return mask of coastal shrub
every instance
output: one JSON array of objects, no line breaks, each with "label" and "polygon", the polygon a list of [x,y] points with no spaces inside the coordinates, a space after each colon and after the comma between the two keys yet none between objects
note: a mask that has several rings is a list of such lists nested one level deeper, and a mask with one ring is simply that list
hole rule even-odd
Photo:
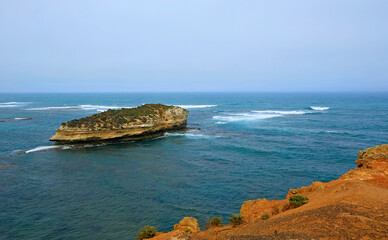
[{"label": "coastal shrub", "polygon": [[186,229],[185,232],[190,233],[192,233],[191,229]]},{"label": "coastal shrub", "polygon": [[231,223],[233,226],[237,226],[241,224],[243,220],[244,216],[242,215],[240,214],[242,213],[236,213],[232,215],[233,216],[229,218],[230,225]]},{"label": "coastal shrub", "polygon": [[289,202],[291,207],[296,208],[301,206],[307,203],[306,200],[308,200],[308,198],[301,195],[298,195],[290,197]]},{"label": "coastal shrub", "polygon": [[63,125],[74,128],[82,126],[86,128],[93,129],[97,127],[102,127],[99,125],[104,123],[109,122],[110,126],[103,126],[112,129],[120,128],[121,125],[132,122],[136,119],[140,119],[144,124],[148,116],[153,116],[156,114],[162,115],[162,113],[173,107],[160,104],[148,104],[133,108],[124,108],[115,110],[109,109],[107,111],[92,115],[84,118],[71,120]]},{"label": "coastal shrub", "polygon": [[154,237],[157,231],[153,226],[151,226],[147,225],[140,229],[140,231],[137,235],[137,240],[147,239],[150,238]]},{"label": "coastal shrub", "polygon": [[206,222],[204,226],[205,230],[207,230],[213,227],[222,225],[222,219],[219,217],[214,217],[210,219],[208,216],[208,221]]},{"label": "coastal shrub", "polygon": [[219,217],[215,217],[211,219],[210,218],[209,225],[210,227],[217,226],[221,226],[222,223],[222,219]]},{"label": "coastal shrub", "polygon": [[263,214],[261,217],[262,220],[267,220],[269,217],[269,215],[267,214]]}]

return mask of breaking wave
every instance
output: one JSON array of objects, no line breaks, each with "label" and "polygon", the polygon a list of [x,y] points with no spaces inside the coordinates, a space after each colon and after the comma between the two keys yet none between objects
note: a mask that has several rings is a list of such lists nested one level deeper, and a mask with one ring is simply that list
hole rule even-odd
[{"label": "breaking wave", "polygon": [[308,113],[304,111],[286,111],[270,110],[265,110],[261,111],[251,111],[255,113],[271,114],[288,115],[300,115]]},{"label": "breaking wave", "polygon": [[19,151],[19,153],[24,153],[26,154],[35,152],[39,152],[55,150],[55,149],[62,150],[72,149],[87,148],[93,147],[104,146],[108,144],[106,143],[100,143],[98,144],[92,144],[74,145],[57,145],[43,146],[39,146],[32,149],[28,150],[24,152],[23,151]]},{"label": "breaking wave", "polygon": [[165,133],[164,136],[169,137],[167,136],[179,137],[177,136],[192,138],[211,138],[218,137],[220,136],[212,135],[208,135],[200,133],[197,131],[188,131],[186,132],[179,132],[169,133]]},{"label": "breaking wave", "polygon": [[27,120],[32,120],[32,118],[14,118],[14,120],[18,121]]},{"label": "breaking wave", "polygon": [[30,110],[42,111],[49,110],[94,110],[99,111],[101,112],[106,111],[109,109],[114,109],[129,108],[131,107],[113,106],[94,105],[79,105],[75,106],[65,106],[51,107],[33,108],[27,109]]},{"label": "breaking wave", "polygon": [[215,123],[217,124],[224,124],[228,122],[246,121],[250,121],[267,119],[277,117],[281,117],[287,115],[302,115],[307,113],[309,112],[301,111],[290,111],[268,110],[263,110],[261,111],[252,111],[248,113],[230,113],[226,115],[223,115],[213,116],[213,120],[214,119],[219,121]]},{"label": "breaking wave", "polygon": [[218,105],[174,105],[177,106],[188,109],[201,108],[206,108],[215,107]]},{"label": "breaking wave", "polygon": [[331,107],[326,107],[314,106],[310,106],[310,109],[317,111],[324,111],[329,109]]},{"label": "breaking wave", "polygon": [[61,149],[62,147],[62,150],[64,146],[38,146],[38,147],[25,151],[25,153],[30,153],[35,152],[46,151],[54,149]]},{"label": "breaking wave", "polygon": [[29,102],[2,102],[4,103],[0,103],[0,108],[5,108],[20,107],[31,103]]}]

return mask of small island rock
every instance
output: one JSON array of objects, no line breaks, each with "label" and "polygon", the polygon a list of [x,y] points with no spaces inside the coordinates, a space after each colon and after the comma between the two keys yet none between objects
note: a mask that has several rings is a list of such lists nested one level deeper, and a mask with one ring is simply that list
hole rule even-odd
[{"label": "small island rock", "polygon": [[109,110],[101,113],[95,114],[91,116],[62,123],[56,134],[50,138],[50,141],[54,141],[58,144],[90,143],[109,142],[115,142],[134,141],[150,139],[161,136],[166,132],[178,131],[186,129],[188,112],[187,110],[176,106],[170,106],[159,104],[146,104],[135,108],[123,108],[119,110]]}]

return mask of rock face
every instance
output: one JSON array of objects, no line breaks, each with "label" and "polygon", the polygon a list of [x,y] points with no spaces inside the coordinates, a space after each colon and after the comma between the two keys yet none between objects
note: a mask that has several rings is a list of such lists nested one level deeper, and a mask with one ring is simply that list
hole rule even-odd
[{"label": "rock face", "polygon": [[89,143],[134,141],[150,139],[161,136],[166,132],[168,132],[186,129],[188,112],[187,110],[180,107],[172,106],[168,106],[160,104],[146,104],[136,108],[123,108],[119,110],[110,110],[84,118],[72,120],[66,123],[62,123],[56,134],[50,138],[50,141],[54,141],[58,144]]},{"label": "rock face", "polygon": [[200,231],[200,228],[197,219],[196,219],[192,217],[184,217],[179,223],[174,225],[174,230],[178,230],[185,231],[188,229],[190,229],[191,232],[196,232]]}]

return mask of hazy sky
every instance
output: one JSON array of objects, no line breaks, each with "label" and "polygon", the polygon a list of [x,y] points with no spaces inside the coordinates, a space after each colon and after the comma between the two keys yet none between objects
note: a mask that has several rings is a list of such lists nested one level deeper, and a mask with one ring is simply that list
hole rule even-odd
[{"label": "hazy sky", "polygon": [[280,1],[262,0],[207,1],[162,0],[158,1],[144,0],[131,1],[127,0],[76,0],[72,1],[0,0],[0,92],[92,92],[221,91],[388,91],[388,0],[364,0]]}]

